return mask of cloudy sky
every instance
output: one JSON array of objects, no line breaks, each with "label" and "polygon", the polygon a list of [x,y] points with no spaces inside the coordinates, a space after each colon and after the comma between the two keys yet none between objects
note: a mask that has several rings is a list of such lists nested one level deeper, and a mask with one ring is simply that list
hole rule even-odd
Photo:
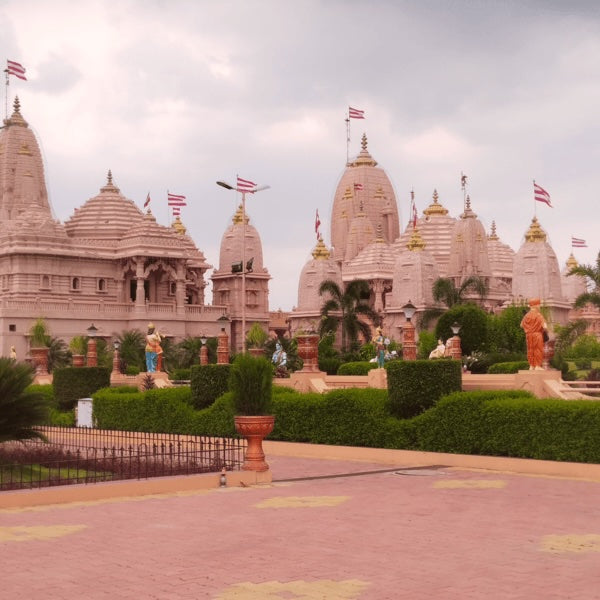
[{"label": "cloudy sky", "polygon": [[[63,222],[105,183],[108,168],[123,194],[141,207],[149,191],[157,221],[168,225],[167,190],[188,196],[181,218],[210,264],[218,265],[221,236],[230,222],[240,198],[214,184],[220,178],[234,183],[237,175],[272,187],[248,199],[246,210],[262,238],[265,265],[270,273],[270,309],[291,309],[297,302],[297,278],[314,245],[315,209],[319,210],[325,242],[329,243],[329,216],[336,186],[346,163],[346,119],[348,105],[365,111],[366,120],[351,120],[350,157],[359,153],[361,133],[367,133],[370,153],[388,173],[396,193],[403,229],[406,223],[410,190],[414,189],[419,212],[430,203],[434,187],[453,217],[462,211],[461,171],[467,174],[472,207],[488,230],[494,219],[501,239],[517,250],[536,210],[563,267],[571,249],[571,235],[587,240],[589,248],[574,250],[579,262],[592,263],[598,251],[600,172],[600,2],[569,0],[218,0],[0,0],[0,27],[5,57],[27,67],[27,83],[12,77],[8,91],[9,111],[15,94],[20,97],[23,114],[38,137],[44,156],[48,189],[55,216]],[[554,209],[533,201],[532,179],[550,192]]]}]

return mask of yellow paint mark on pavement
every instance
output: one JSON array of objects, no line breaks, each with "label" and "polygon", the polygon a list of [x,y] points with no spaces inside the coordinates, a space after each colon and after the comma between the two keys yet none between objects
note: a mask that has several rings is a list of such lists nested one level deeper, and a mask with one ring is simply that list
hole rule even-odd
[{"label": "yellow paint mark on pavement", "polygon": [[548,535],[543,537],[541,543],[541,550],[545,552],[556,553],[573,553],[600,552],[600,535],[596,534],[573,535]]},{"label": "yellow paint mark on pavement", "polygon": [[88,527],[83,525],[65,525],[43,526],[22,526],[0,527],[0,542],[14,542],[40,540],[48,540],[63,537],[77,532]]},{"label": "yellow paint mark on pavement", "polygon": [[506,481],[502,480],[442,480],[434,482],[433,487],[440,489],[498,489],[506,487]]},{"label": "yellow paint mark on pavement", "polygon": [[315,600],[319,598],[330,600],[351,600],[357,598],[370,583],[358,580],[345,580],[341,581],[325,580],[310,582],[300,580],[288,582],[273,581],[261,583],[253,583],[249,582],[236,584],[228,588],[218,596],[216,600],[274,600],[278,599],[293,600]]},{"label": "yellow paint mark on pavement", "polygon": [[329,507],[337,506],[349,499],[349,496],[317,496],[293,497],[276,497],[265,500],[255,505],[258,508],[301,508],[308,507],[308,508],[328,506]]}]

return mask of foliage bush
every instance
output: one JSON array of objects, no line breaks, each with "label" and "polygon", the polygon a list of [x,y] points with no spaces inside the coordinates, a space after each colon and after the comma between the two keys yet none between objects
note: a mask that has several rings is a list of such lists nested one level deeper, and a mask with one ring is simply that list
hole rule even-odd
[{"label": "foliage bush", "polygon": [[437,339],[434,333],[426,330],[419,331],[417,350],[417,357],[420,359],[428,359],[430,354],[437,346]]},{"label": "foliage bush", "polygon": [[482,351],[486,349],[487,337],[488,316],[486,312],[474,304],[461,304],[455,305],[443,314],[438,321],[435,330],[436,339],[440,338],[446,340],[453,335],[451,325],[456,321],[461,327],[459,334],[461,341],[462,354],[467,355],[471,354],[475,351]]},{"label": "foliage bush", "polygon": [[74,407],[78,399],[89,397],[96,391],[102,388],[110,386],[110,369],[103,367],[82,367],[78,368],[70,367],[55,370],[53,377],[53,382],[54,394],[59,406],[62,410],[68,410]]},{"label": "foliage bush", "polygon": [[358,375],[362,376],[367,375],[370,370],[378,368],[378,364],[376,362],[372,363],[370,362],[361,361],[357,362],[348,362],[341,364],[338,370],[337,375]]},{"label": "foliage bush", "polygon": [[497,352],[526,353],[525,333],[520,326],[521,320],[528,310],[528,306],[524,303],[510,305],[497,314],[488,315],[487,342],[487,348],[492,352]]},{"label": "foliage bush", "polygon": [[233,396],[233,400],[237,415],[265,415],[270,414],[270,410],[273,376],[271,363],[266,358],[255,358],[248,354],[239,354],[231,366],[228,383]]},{"label": "foliage bush", "polygon": [[497,351],[498,352],[481,353],[476,362],[473,363],[468,367],[472,374],[487,374],[492,364],[508,362],[519,362],[526,361],[526,355],[522,353],[507,352]]},{"label": "foliage bush", "polygon": [[179,368],[172,370],[169,374],[169,378],[174,381],[186,381],[191,379],[191,368]]},{"label": "foliage bush", "polygon": [[598,341],[594,335],[588,334],[583,334],[576,338],[576,339],[571,347],[565,350],[564,357],[568,359],[574,359],[583,358],[591,360],[596,360],[600,359],[600,341]]},{"label": "foliage bush", "polygon": [[190,370],[190,383],[192,402],[192,406],[197,409],[205,408],[209,406],[220,396],[228,390],[228,384],[231,365],[209,364],[211,365],[194,365]]},{"label": "foliage bush", "polygon": [[336,375],[341,365],[343,364],[341,359],[337,357],[319,357],[318,364],[319,370],[326,372],[329,375]]},{"label": "foliage bush", "polygon": [[134,365],[127,365],[125,368],[125,374],[131,376],[136,376],[140,373],[140,369],[138,366]]},{"label": "foliage bush", "polygon": [[581,358],[574,361],[575,363],[576,368],[581,370],[584,369],[591,369],[592,367],[592,360],[587,358]]},{"label": "foliage bush", "polygon": [[526,361],[512,361],[510,362],[504,362],[492,364],[489,368],[488,371],[489,374],[512,374],[516,373],[520,370],[525,370],[529,368],[529,363]]},{"label": "foliage bush", "polygon": [[55,400],[54,389],[52,384],[31,384],[26,388],[26,392],[32,392],[40,395],[44,398],[46,402],[49,407],[57,407],[58,405]]},{"label": "foliage bush", "polygon": [[461,390],[462,383],[461,362],[454,360],[418,360],[414,361],[391,361],[387,365],[388,391],[389,395],[388,406],[390,415],[401,418],[411,418],[434,406],[441,396],[452,392]]}]

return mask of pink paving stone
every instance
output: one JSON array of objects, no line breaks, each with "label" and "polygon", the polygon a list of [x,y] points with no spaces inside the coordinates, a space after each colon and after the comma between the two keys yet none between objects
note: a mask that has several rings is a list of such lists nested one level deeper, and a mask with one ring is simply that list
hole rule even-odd
[{"label": "pink paving stone", "polygon": [[[600,534],[600,482],[535,477],[486,471],[468,471],[443,468],[425,475],[398,475],[392,472],[276,483],[269,487],[217,490],[206,493],[79,506],[52,507],[43,510],[0,513],[0,529],[13,526],[87,525],[85,529],[55,539],[0,543],[0,559],[3,569],[2,600],[42,597],[54,600],[144,599],[241,598],[294,598],[301,585],[313,585],[307,598],[412,599],[591,599],[600,597],[600,551],[550,553],[540,550],[543,536]],[[382,463],[277,457],[273,457],[274,479],[290,479],[311,474],[327,475],[394,468]],[[336,595],[330,586],[353,580],[366,584],[356,596]],[[461,485],[484,485],[501,480],[505,487],[435,487],[437,482],[457,482]],[[237,584],[256,584],[261,596],[252,595]],[[312,503],[299,507],[288,500],[308,498]],[[332,505],[325,502],[330,498],[343,499]],[[277,583],[279,592],[265,591]]]}]

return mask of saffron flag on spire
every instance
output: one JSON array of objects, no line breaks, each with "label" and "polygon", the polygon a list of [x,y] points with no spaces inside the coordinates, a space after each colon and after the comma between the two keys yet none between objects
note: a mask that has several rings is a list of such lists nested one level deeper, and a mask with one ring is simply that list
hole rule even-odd
[{"label": "saffron flag on spire", "polygon": [[353,185],[355,191],[362,191],[364,189],[362,184],[360,183],[354,183],[354,187]]},{"label": "saffron flag on spire", "polygon": [[365,119],[364,112],[364,110],[354,109],[356,108],[350,107],[349,107],[348,111],[348,115],[350,119]]},{"label": "saffron flag on spire", "polygon": [[546,204],[550,207],[552,207],[550,196],[548,192],[540,186],[534,182],[534,197],[535,201],[542,202]]},{"label": "saffron flag on spire", "polygon": [[254,193],[254,190],[257,186],[257,184],[249,180],[244,179],[238,176],[237,179],[237,190],[241,192],[247,192]]},{"label": "saffron flag on spire", "polygon": [[315,229],[317,240],[319,240],[319,229],[321,222],[319,217],[319,213],[317,208],[316,212]]},{"label": "saffron flag on spire", "polygon": [[151,201],[151,199],[149,193],[148,194],[143,206],[144,208],[148,207]]},{"label": "saffron flag on spire", "polygon": [[25,75],[26,70],[20,63],[13,61],[7,59],[7,68],[6,70],[9,75],[13,75],[23,80],[27,80]]},{"label": "saffron flag on spire", "polygon": [[577,247],[582,248],[587,248],[587,245],[585,240],[580,238],[578,238],[571,236],[571,241],[573,249]]},{"label": "saffron flag on spire", "polygon": [[187,205],[186,201],[186,197],[183,195],[179,195],[168,192],[168,206],[173,207],[179,207]]}]

